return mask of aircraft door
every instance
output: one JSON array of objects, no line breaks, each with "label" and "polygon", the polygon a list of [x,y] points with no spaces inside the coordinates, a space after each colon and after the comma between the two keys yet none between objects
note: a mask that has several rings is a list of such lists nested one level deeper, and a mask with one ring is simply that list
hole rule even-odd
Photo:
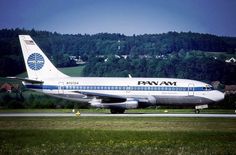
[{"label": "aircraft door", "polygon": [[190,83],[188,86],[188,96],[194,96],[194,84]]},{"label": "aircraft door", "polygon": [[59,82],[58,85],[58,94],[64,94],[64,82]]}]

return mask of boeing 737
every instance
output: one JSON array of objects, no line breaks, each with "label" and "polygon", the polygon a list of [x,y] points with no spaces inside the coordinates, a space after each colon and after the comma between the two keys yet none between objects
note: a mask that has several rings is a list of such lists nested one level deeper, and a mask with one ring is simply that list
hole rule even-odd
[{"label": "boeing 737", "polygon": [[224,94],[221,92],[213,89],[212,86],[206,83],[194,80],[169,78],[132,78],[131,76],[126,78],[110,77],[71,77],[60,72],[50,61],[29,35],[19,35],[19,38],[23,54],[25,64],[28,76],[28,78],[21,78],[13,77],[20,80],[26,86],[24,87],[37,91],[53,96],[81,102],[87,102],[90,106],[100,108],[106,108],[110,109],[111,113],[124,113],[126,109],[144,108],[146,107],[158,105],[188,105],[195,106],[196,109],[205,108],[210,104],[212,104],[224,99]]}]

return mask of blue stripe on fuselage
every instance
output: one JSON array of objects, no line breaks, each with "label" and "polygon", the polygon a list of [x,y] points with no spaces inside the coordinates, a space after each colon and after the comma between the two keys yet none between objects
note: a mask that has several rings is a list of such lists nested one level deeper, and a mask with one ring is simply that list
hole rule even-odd
[{"label": "blue stripe on fuselage", "polygon": [[81,86],[75,85],[62,86],[52,85],[26,85],[25,84],[26,88],[32,89],[47,90],[58,90],[59,88],[65,90],[72,90],[70,91],[77,90],[111,90],[116,91],[114,90],[121,91],[159,91],[208,91],[203,87],[170,87],[152,86],[153,87],[147,86],[91,86],[85,85]]},{"label": "blue stripe on fuselage", "polygon": [[26,85],[25,84],[26,88],[33,89],[42,89],[55,90],[56,89],[57,91],[58,87],[59,86],[53,85]]}]

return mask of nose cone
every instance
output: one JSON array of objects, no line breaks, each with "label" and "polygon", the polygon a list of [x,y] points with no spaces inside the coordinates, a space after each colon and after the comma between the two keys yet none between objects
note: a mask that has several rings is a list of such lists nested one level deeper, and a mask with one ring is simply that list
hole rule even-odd
[{"label": "nose cone", "polygon": [[214,97],[213,98],[215,99],[212,99],[216,102],[218,102],[224,100],[225,96],[225,94],[219,91],[215,90],[214,93]]}]

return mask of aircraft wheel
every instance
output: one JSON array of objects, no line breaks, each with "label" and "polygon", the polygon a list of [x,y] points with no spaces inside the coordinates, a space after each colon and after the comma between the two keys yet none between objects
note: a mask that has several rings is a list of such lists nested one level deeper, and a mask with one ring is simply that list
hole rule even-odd
[{"label": "aircraft wheel", "polygon": [[116,114],[116,110],[114,109],[110,109],[111,114]]},{"label": "aircraft wheel", "polygon": [[125,112],[125,109],[110,109],[111,114],[121,114]]},{"label": "aircraft wheel", "polygon": [[118,113],[121,114],[123,114],[125,111],[125,109],[119,109]]}]

